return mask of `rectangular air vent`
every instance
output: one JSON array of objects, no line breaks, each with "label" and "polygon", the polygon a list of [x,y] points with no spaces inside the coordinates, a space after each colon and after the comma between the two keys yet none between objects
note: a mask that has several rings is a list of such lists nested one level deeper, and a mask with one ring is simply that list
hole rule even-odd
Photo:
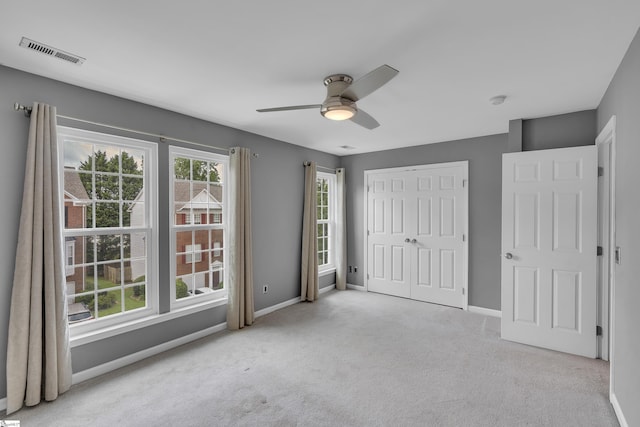
[{"label": "rectangular air vent", "polygon": [[20,43],[20,46],[51,56],[58,58],[65,61],[80,65],[85,61],[85,59],[77,55],[72,54],[61,50],[27,38],[23,36]]}]

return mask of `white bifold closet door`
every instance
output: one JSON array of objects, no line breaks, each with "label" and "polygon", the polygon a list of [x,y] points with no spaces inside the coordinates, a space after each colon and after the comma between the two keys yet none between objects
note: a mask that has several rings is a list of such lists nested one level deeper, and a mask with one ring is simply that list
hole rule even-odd
[{"label": "white bifold closet door", "polygon": [[367,290],[461,308],[466,306],[467,270],[467,240],[466,236],[468,203],[467,188],[468,162],[452,163],[367,172]]}]

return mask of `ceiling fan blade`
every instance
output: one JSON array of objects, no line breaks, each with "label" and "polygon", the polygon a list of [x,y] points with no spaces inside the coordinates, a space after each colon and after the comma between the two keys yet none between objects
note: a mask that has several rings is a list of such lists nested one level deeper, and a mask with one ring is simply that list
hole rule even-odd
[{"label": "ceiling fan blade", "polygon": [[371,116],[367,113],[361,109],[358,109],[357,113],[350,119],[353,122],[370,130],[378,127],[379,123]]},{"label": "ceiling fan blade", "polygon": [[358,101],[381,87],[397,75],[399,71],[385,64],[375,69],[359,79],[355,81],[344,90],[340,95],[354,101]]},{"label": "ceiling fan blade", "polygon": [[272,112],[281,111],[298,110],[307,109],[320,108],[322,104],[315,104],[311,105],[301,105],[295,106],[279,107],[273,108],[259,109],[255,111],[259,112]]}]

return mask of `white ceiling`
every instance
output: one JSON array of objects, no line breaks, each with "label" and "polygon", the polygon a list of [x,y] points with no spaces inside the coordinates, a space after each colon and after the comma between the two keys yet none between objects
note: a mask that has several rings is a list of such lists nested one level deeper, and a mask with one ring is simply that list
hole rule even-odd
[{"label": "white ceiling", "polygon": [[[596,108],[640,24],[640,1],[636,0],[393,0],[332,0],[144,1],[35,0],[3,2],[0,19],[0,64],[92,89],[120,96],[306,147],[340,155],[358,153],[507,132],[509,119],[538,117]],[[324,76],[342,72],[357,78],[385,63],[401,71],[395,79],[357,104],[380,122],[380,127],[370,131],[350,122],[335,122],[322,118],[318,111],[308,110],[257,114],[256,108],[321,103],[325,97]],[[23,36],[87,58],[81,67],[19,47]],[[508,98],[502,106],[492,106],[488,98],[504,94]]]}]

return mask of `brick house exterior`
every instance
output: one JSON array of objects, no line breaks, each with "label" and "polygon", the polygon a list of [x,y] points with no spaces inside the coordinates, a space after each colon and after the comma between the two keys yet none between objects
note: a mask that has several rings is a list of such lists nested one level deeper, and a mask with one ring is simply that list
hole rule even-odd
[{"label": "brick house exterior", "polygon": [[[223,261],[223,230],[198,230],[193,233],[193,240],[190,232],[178,232],[176,238],[176,252],[187,252],[190,248],[201,252],[190,254],[177,255],[176,263],[176,276],[181,277],[191,287],[206,287],[217,289],[223,280],[223,273],[222,269]],[[174,219],[176,225],[191,224],[222,224],[222,186],[214,183],[192,182],[176,182],[174,189],[174,198],[176,202],[174,209]],[[190,277],[194,266],[195,277]],[[209,241],[209,232],[212,236]]]},{"label": "brick house exterior", "polygon": [[[64,169],[64,225],[65,229],[75,229],[85,227],[85,219],[90,199],[76,169]],[[75,264],[82,264],[84,257],[84,243],[82,238],[67,237],[64,244],[65,254],[65,271],[68,294],[84,292],[84,273],[82,267],[75,267]]]}]

